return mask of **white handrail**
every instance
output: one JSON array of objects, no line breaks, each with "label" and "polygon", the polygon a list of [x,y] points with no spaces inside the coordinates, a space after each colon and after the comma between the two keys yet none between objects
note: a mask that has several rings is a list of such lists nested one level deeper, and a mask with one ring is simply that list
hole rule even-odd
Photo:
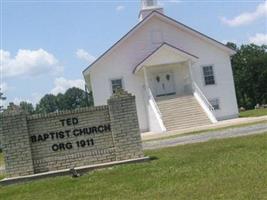
[{"label": "white handrail", "polygon": [[148,119],[149,123],[150,131],[157,133],[159,133],[166,132],[166,128],[163,122],[162,117],[162,113],[161,113],[159,108],[150,89],[151,88],[147,88],[149,87],[144,86],[144,90],[145,100],[148,104],[148,108],[147,106],[148,112]]},{"label": "white handrail", "polygon": [[209,110],[213,112],[214,111],[214,107],[211,105],[209,101],[205,96],[201,90],[195,82],[193,80],[192,84],[194,92],[195,91],[200,95],[201,99],[205,102],[209,109]]},{"label": "white handrail", "polygon": [[150,88],[146,88],[146,90],[148,95],[149,101],[150,99],[153,103],[157,111],[157,112],[162,119],[162,113],[161,113],[159,108],[154,97]]}]

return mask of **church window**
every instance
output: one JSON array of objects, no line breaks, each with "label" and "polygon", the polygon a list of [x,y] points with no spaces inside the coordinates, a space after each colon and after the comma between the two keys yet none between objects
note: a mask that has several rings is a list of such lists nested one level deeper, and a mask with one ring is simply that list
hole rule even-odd
[{"label": "church window", "polygon": [[115,93],[117,89],[122,89],[123,88],[122,79],[115,79],[111,80],[111,82],[112,92]]},{"label": "church window", "polygon": [[203,73],[205,85],[213,85],[215,84],[215,80],[213,66],[203,66]]}]

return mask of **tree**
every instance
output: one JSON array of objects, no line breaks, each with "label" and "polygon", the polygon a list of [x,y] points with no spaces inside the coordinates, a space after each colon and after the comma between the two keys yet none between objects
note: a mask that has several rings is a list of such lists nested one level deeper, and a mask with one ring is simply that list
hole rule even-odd
[{"label": "tree", "polygon": [[88,104],[88,106],[94,106],[93,96],[92,91],[88,93],[87,91],[85,94],[86,101]]},{"label": "tree", "polygon": [[36,109],[36,112],[39,113],[48,113],[58,111],[59,109],[58,110],[57,100],[56,96],[51,94],[49,94],[45,95],[40,101],[38,105],[37,103]]},{"label": "tree", "polygon": [[226,46],[227,46],[232,49],[234,50],[238,50],[238,48],[236,44],[231,42],[227,42]]},{"label": "tree", "polygon": [[65,109],[72,109],[84,107],[89,106],[86,95],[84,91],[78,88],[77,88],[74,87],[69,89],[65,92],[64,97]]},{"label": "tree", "polygon": [[60,111],[65,110],[67,109],[67,105],[65,97],[65,95],[61,93],[60,93],[56,96],[56,100],[58,108]]},{"label": "tree", "polygon": [[[238,102],[239,105],[248,109],[254,108],[255,104],[266,104],[267,102],[267,46],[263,45],[262,46],[258,46],[254,44],[247,45],[243,45],[239,48],[235,47],[237,52],[231,59],[232,64],[235,83]],[[228,45],[235,46],[233,45],[228,43]]]},{"label": "tree", "polygon": [[57,111],[70,110],[83,107],[91,106],[93,105],[92,94],[93,93],[89,93],[89,94],[78,88],[73,87],[73,88],[68,89],[64,94],[60,93],[57,96],[50,94],[45,95],[36,106],[36,113],[48,113]]},{"label": "tree", "polygon": [[24,101],[20,102],[20,105],[19,105],[21,109],[25,111],[30,114],[33,114],[34,112],[34,108],[32,104]]}]

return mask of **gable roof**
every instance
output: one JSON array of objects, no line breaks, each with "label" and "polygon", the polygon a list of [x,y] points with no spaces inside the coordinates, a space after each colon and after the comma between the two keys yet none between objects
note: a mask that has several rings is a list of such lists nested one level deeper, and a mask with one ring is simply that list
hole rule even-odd
[{"label": "gable roof", "polygon": [[188,59],[190,59],[195,61],[199,58],[198,57],[188,52],[174,46],[168,43],[165,42],[163,43],[151,53],[140,62],[136,65],[133,71],[133,73],[135,73],[142,69],[142,68],[146,61],[147,61],[159,52],[164,48],[168,48],[170,50],[175,51],[173,52],[178,53],[182,56]]},{"label": "gable roof", "polygon": [[112,46],[99,57],[84,70],[83,73],[84,74],[94,65],[98,62],[104,57],[109,54],[112,50],[118,46],[131,35],[151,18],[154,16],[157,16],[179,27],[180,28],[189,32],[196,36],[197,36],[221,48],[226,51],[231,55],[235,54],[237,52],[236,51],[222,43],[196,30],[165,15],[155,10],[156,11],[153,11],[141,21],[136,25],[119,40]]}]

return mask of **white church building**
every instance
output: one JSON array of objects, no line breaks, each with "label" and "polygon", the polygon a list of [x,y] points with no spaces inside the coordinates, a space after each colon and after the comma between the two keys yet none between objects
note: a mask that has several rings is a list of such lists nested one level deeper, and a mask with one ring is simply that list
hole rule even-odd
[{"label": "white church building", "polygon": [[158,6],[157,0],[142,0],[139,18],[139,23],[87,68],[83,72],[87,86],[93,93],[94,102],[96,106],[106,104],[106,102],[117,88],[122,88],[135,95],[140,128],[142,132],[161,132],[184,129],[194,127],[215,123],[220,120],[235,118],[239,116],[230,57],[235,51],[221,43],[175,20],[165,15],[162,7]]}]

